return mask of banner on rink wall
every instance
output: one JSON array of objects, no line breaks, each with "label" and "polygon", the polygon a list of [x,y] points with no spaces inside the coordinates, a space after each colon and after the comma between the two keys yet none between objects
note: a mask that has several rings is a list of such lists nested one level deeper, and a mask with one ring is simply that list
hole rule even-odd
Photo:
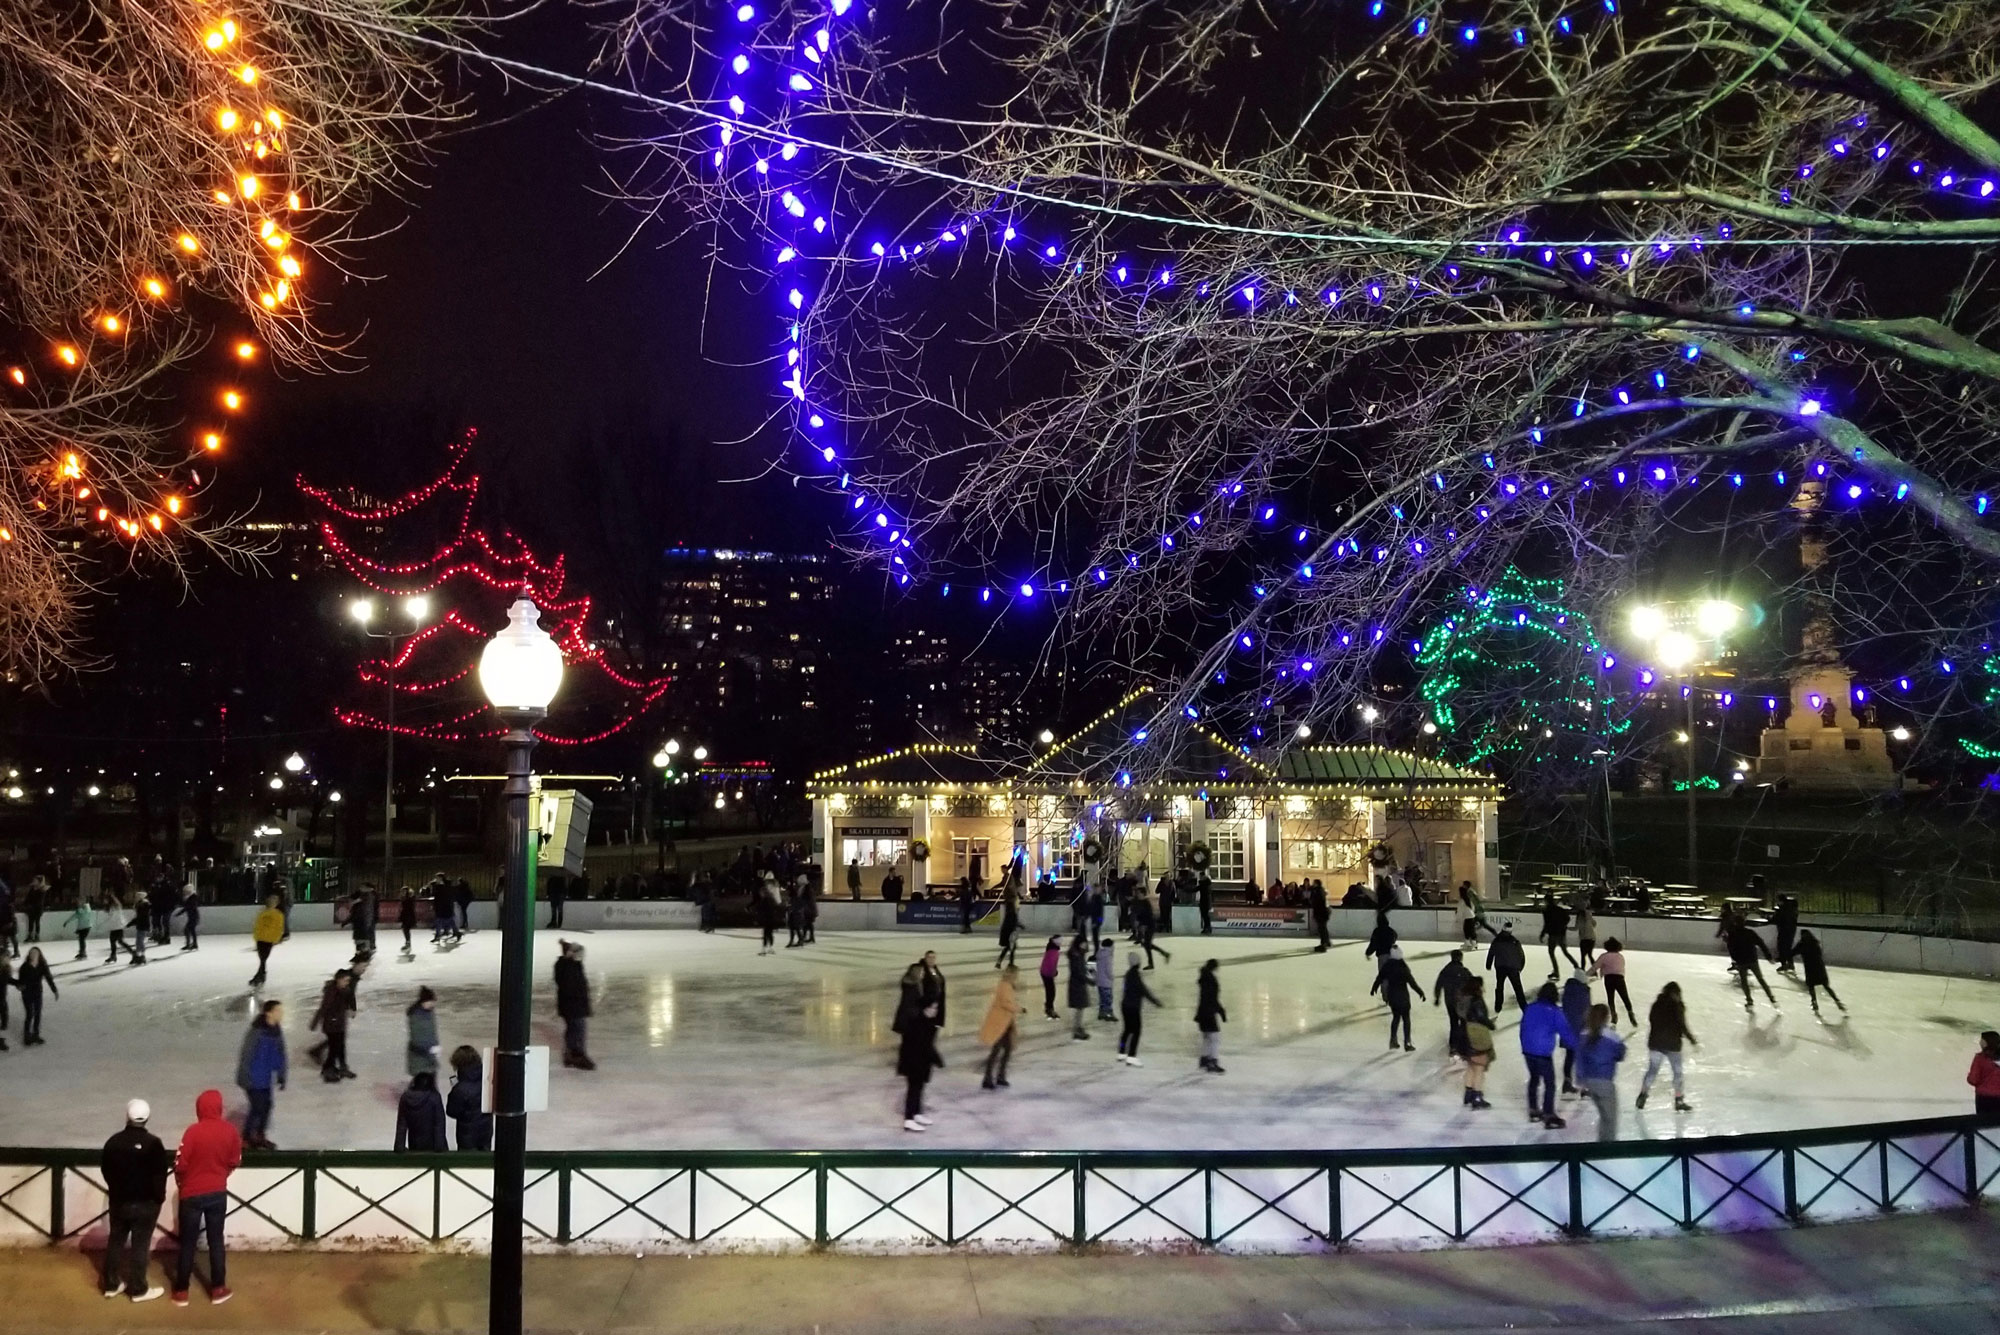
[{"label": "banner on rink wall", "polygon": [[[699,923],[700,913],[699,906],[690,901],[601,901],[589,906],[596,909],[602,927],[696,927]],[[570,914],[575,915],[578,904],[567,907]],[[576,915],[580,920],[584,915]]]},{"label": "banner on rink wall", "polygon": [[1295,908],[1217,905],[1211,913],[1213,926],[1256,931],[1287,931],[1297,929],[1305,920],[1304,910]]},{"label": "banner on rink wall", "polygon": [[[961,922],[959,900],[929,900],[898,903],[896,924],[933,927],[958,926]],[[994,910],[998,901],[986,900],[974,900],[972,907],[972,920],[976,923]]]}]

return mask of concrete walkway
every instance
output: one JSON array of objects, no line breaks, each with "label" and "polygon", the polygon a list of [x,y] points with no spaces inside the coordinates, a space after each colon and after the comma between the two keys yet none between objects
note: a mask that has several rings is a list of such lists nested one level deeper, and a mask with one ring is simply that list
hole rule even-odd
[{"label": "concrete walkway", "polygon": [[[2000,1224],[1990,1214],[1966,1212],[1779,1232],[1451,1252],[1255,1258],[1207,1255],[627,1256],[529,1258],[527,1320],[531,1331],[659,1335],[1229,1335],[1240,1332],[1611,1330],[1670,1322],[1676,1330],[1798,1335],[1922,1332],[1933,1335],[2000,1331]],[[481,1258],[421,1254],[249,1253],[231,1259],[234,1301],[213,1308],[198,1291],[188,1309],[100,1298],[92,1258],[64,1248],[0,1252],[0,1332],[131,1331],[223,1332],[482,1331],[486,1269]]]}]

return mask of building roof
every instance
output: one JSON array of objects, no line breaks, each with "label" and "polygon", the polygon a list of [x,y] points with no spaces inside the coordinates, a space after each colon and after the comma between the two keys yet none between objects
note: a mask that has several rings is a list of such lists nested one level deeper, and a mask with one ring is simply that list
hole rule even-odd
[{"label": "building roof", "polygon": [[808,783],[808,790],[849,788],[872,784],[887,787],[923,788],[948,785],[1005,785],[1011,776],[1005,763],[981,754],[976,745],[920,744],[816,772]]},{"label": "building roof", "polygon": [[1298,746],[1268,760],[1234,746],[1195,721],[1179,722],[1155,736],[1159,702],[1150,686],[1133,691],[1085,727],[1026,764],[993,758],[971,745],[924,744],[815,773],[808,791],[844,790],[867,786],[921,790],[951,786],[1107,795],[1135,787],[1151,796],[1163,792],[1248,793],[1398,797],[1418,794],[1497,798],[1502,788],[1495,776],[1402,751],[1374,746]]}]

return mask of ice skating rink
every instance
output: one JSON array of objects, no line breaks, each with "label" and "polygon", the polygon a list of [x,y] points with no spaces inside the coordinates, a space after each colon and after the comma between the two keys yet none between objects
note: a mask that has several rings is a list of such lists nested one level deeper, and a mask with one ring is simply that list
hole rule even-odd
[{"label": "ice skating rink", "polygon": [[[1387,1012],[1366,994],[1374,969],[1357,940],[1316,956],[1303,939],[1163,937],[1174,956],[1145,977],[1164,1005],[1146,1012],[1142,1070],[1115,1062],[1116,1022],[1092,1022],[1089,1042],[1041,1016],[1040,939],[1023,938],[1020,1039],[1007,1091],[982,1092],[976,1036],[994,981],[992,934],[828,933],[815,945],[759,958],[754,933],[623,930],[562,935],[585,943],[596,1014],[590,1029],[596,1072],[553,1070],[550,1112],[530,1119],[533,1148],[878,1148],[922,1141],[928,1148],[1329,1148],[1586,1139],[1596,1130],[1590,1105],[1562,1099],[1567,1131],[1529,1125],[1510,997],[1484,1113],[1462,1109],[1460,1077],[1445,1058],[1443,1012],[1426,1003],[1416,1007],[1417,1052],[1387,1050]],[[1619,1078],[1624,1138],[1700,1136],[1970,1112],[1964,1077],[1981,1029],[2000,1026],[2000,983],[1837,969],[1833,980],[1851,1013],[1814,1017],[1802,987],[1766,968],[1782,1009],[1746,1012],[1720,957],[1629,952],[1629,978],[1642,1026]],[[158,948],[144,968],[105,965],[99,940],[88,963],[72,963],[73,944],[49,943],[61,998],[47,1000],[42,1048],[21,1048],[17,1000],[8,1053],[0,1054],[0,1133],[11,1146],[96,1145],[119,1127],[127,1098],[145,1096],[171,1142],[203,1088],[221,1087],[235,1117],[245,1102],[232,1083],[239,1040],[253,1010],[249,938],[209,937],[196,954]],[[345,933],[302,933],[276,949],[263,997],[283,1000],[294,1068],[270,1132],[281,1149],[390,1148],[403,1073],[404,1010],[423,983],[436,989],[443,1047],[490,1044],[495,1028],[499,933],[479,931],[454,948],[435,949],[421,932],[408,958],[392,930],[361,988],[348,1049],[359,1079],[327,1086],[302,1056],[320,985],[352,951]],[[902,1131],[891,1027],[903,967],[934,947],[950,983],[943,1069],[930,1086],[935,1125],[920,1137]],[[1675,1114],[1663,1087],[1644,1113],[1630,1108],[1642,1073],[1645,1010],[1662,983],[1680,981],[1701,1046],[1688,1052],[1690,1114]],[[1224,1076],[1196,1071],[1195,970],[1209,956],[1221,960]],[[560,1045],[550,974],[558,934],[542,931],[535,942],[535,1041]],[[1443,943],[1404,943],[1427,994],[1446,954]],[[1543,955],[1530,941],[1530,977]]]}]

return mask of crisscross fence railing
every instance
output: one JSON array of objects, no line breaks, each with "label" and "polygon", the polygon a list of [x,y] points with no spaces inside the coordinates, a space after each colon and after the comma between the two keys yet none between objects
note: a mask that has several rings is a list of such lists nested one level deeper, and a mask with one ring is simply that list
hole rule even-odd
[{"label": "crisscross fence railing", "polygon": [[[530,1246],[539,1249],[900,1249],[916,1246],[1199,1248],[1270,1251],[1506,1244],[1558,1239],[1784,1227],[1892,1212],[1977,1205],[2000,1194],[2000,1125],[1957,1117],[1702,1139],[1351,1151],[951,1151],[539,1152],[530,1154],[524,1219]],[[491,1238],[491,1165],[485,1155],[302,1152],[251,1155],[231,1180],[228,1233],[236,1246],[390,1248],[429,1244],[482,1248]],[[106,1200],[94,1150],[0,1148],[0,1244],[77,1243],[102,1238]]]}]

